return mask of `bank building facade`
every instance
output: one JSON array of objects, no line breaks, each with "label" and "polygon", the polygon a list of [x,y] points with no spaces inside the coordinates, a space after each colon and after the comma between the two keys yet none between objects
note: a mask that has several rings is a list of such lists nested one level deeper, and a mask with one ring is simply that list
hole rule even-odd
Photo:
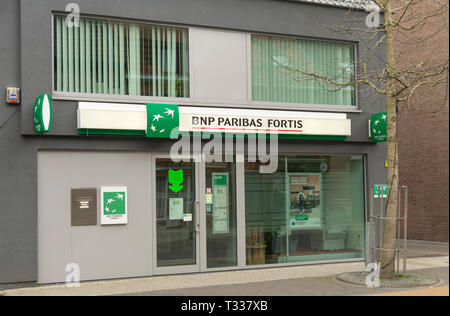
[{"label": "bank building facade", "polygon": [[330,32],[323,24],[336,25],[350,12],[363,23],[367,14],[364,1],[182,0],[78,1],[74,4],[53,0],[1,1],[0,33],[2,40],[0,92],[8,94],[0,100],[0,124],[10,118],[0,129],[0,179],[2,208],[0,212],[0,283],[33,282],[40,284],[65,282],[68,264],[79,266],[81,280],[92,280],[311,264],[330,262],[364,261],[367,257],[368,200],[371,186],[385,182],[385,143],[374,143],[369,134],[369,121],[372,114],[384,111],[383,98],[369,93],[357,85],[336,89],[304,75],[303,71],[333,76],[344,82],[354,79],[359,71],[354,65],[365,44],[362,40]]}]

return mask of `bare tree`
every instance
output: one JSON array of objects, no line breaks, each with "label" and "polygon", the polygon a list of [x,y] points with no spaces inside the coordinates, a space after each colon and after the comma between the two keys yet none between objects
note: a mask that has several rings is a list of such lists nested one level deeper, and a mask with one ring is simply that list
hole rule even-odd
[{"label": "bare tree", "polygon": [[[448,50],[448,0],[373,0],[373,11],[364,24],[359,15],[353,15],[350,10],[342,24],[336,25],[320,25],[333,32],[340,33],[349,38],[359,38],[364,46],[355,62],[356,76],[348,77],[348,69],[343,68],[339,75],[317,72],[314,65],[301,68],[293,64],[285,65],[274,59],[285,70],[286,74],[296,80],[306,80],[319,81],[326,87],[335,91],[356,86],[376,94],[385,96],[387,117],[387,153],[388,169],[387,182],[390,189],[387,200],[381,261],[381,279],[391,279],[395,278],[395,253],[397,230],[396,224],[399,180],[398,167],[399,162],[398,155],[397,122],[399,109],[413,104],[410,100],[425,92],[427,99],[436,101],[436,96],[440,98],[440,106],[433,107],[429,104],[415,109],[421,111],[438,111],[443,107],[448,107],[448,73],[449,69]],[[446,44],[447,50],[445,61],[433,58],[435,48]],[[381,12],[380,24],[376,25],[377,12]],[[411,56],[420,56],[420,60],[415,59]],[[412,54],[416,49],[419,54]]]}]

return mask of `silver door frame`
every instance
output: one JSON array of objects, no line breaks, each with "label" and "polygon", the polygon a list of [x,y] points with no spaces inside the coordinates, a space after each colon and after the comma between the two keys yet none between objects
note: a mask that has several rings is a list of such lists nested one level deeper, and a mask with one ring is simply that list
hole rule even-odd
[{"label": "silver door frame", "polygon": [[[234,161],[235,167],[235,175],[236,183],[232,184],[235,190],[236,200],[236,238],[237,262],[236,266],[221,267],[207,268],[207,238],[206,215],[206,199],[205,194],[201,194],[200,198],[201,230],[201,255],[202,253],[201,262],[201,272],[207,271],[209,272],[242,269],[246,268],[246,250],[245,227],[245,186],[244,163],[240,162]],[[206,193],[206,164],[203,160],[200,164],[201,177],[200,185],[200,192]]]},{"label": "silver door frame", "polygon": [[157,249],[156,204],[156,159],[166,159],[171,158],[169,154],[151,154],[151,190],[150,195],[152,199],[151,206],[152,232],[153,230],[152,247],[152,258],[153,274],[155,275],[176,274],[201,272],[201,252],[203,252],[202,248],[201,237],[202,226],[201,221],[201,204],[200,200],[201,196],[199,188],[201,188],[201,183],[199,183],[201,179],[201,167],[198,159],[196,159],[196,155],[181,155],[176,157],[183,159],[191,159],[195,164],[195,170],[194,174],[195,178],[195,200],[196,198],[194,213],[195,211],[195,219],[194,228],[196,232],[196,239],[195,243],[196,255],[196,263],[192,265],[185,265],[165,267],[157,267]]},{"label": "silver door frame", "polygon": [[245,222],[245,195],[244,162],[234,162],[236,165],[236,181],[235,185],[236,195],[237,253],[237,265],[233,267],[213,268],[207,268],[207,245],[206,222],[206,204],[205,197],[206,183],[206,162],[201,158],[201,154],[189,155],[180,155],[179,158],[186,159],[192,159],[195,163],[195,188],[196,204],[195,217],[197,229],[196,230],[196,265],[165,267],[157,267],[157,240],[156,217],[156,159],[165,158],[170,158],[169,153],[158,153],[156,154],[150,154],[151,164],[151,190],[150,195],[152,200],[151,204],[152,236],[152,266],[154,275],[192,273],[210,271],[222,271],[240,269],[246,268]]}]

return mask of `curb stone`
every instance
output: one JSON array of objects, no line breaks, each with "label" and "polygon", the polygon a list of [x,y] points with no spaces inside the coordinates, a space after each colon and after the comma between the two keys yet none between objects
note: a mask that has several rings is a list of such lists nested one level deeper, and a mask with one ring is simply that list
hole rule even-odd
[{"label": "curb stone", "polygon": [[[406,282],[405,286],[389,286],[385,284],[380,284],[380,289],[422,289],[431,287],[435,287],[445,283],[445,281],[439,278],[435,278],[425,275],[415,274],[411,276],[426,277],[433,280],[432,282],[428,283],[424,283],[410,284]],[[358,277],[355,279],[348,278],[349,275],[354,274],[360,274],[360,272],[352,272],[348,273],[344,273],[340,274],[334,276],[334,280],[348,285],[352,285],[362,287],[366,286],[364,284],[359,282]],[[396,280],[392,282],[396,282],[402,283],[400,282],[404,280]]]}]

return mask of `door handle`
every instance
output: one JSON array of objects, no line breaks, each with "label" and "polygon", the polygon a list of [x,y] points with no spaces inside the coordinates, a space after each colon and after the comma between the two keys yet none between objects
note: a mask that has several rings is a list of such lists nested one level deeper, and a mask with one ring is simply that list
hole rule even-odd
[{"label": "door handle", "polygon": [[195,228],[194,228],[196,232],[200,232],[200,220],[199,216],[200,212],[199,211],[200,202],[201,201],[197,200],[195,202]]}]

